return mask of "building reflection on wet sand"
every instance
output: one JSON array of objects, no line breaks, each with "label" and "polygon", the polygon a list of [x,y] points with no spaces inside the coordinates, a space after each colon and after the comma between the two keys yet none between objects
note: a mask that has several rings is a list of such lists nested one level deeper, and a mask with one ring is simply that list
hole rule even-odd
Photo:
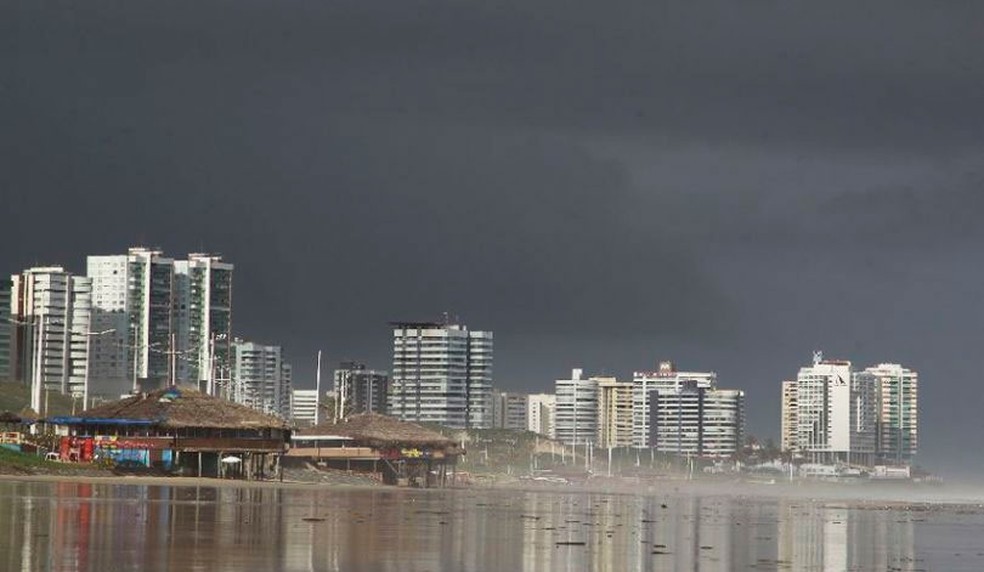
[{"label": "building reflection on wet sand", "polygon": [[391,571],[578,570],[621,571],[662,570],[730,570],[738,568],[816,570],[877,569],[902,568],[915,561],[914,523],[906,513],[790,500],[767,500],[735,497],[584,495],[545,492],[280,489],[276,488],[117,486],[70,483],[29,483],[0,481],[0,569],[13,571],[194,570],[220,571],[251,569],[304,571],[365,570]]}]

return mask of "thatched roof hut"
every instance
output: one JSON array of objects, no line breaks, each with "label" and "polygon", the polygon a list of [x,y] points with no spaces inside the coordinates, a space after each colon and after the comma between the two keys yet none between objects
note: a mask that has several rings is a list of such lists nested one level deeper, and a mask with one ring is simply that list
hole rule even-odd
[{"label": "thatched roof hut", "polygon": [[52,419],[55,423],[64,422],[71,424],[97,424],[101,422],[128,421],[138,422],[143,421],[155,426],[174,429],[189,428],[236,429],[283,429],[287,427],[284,420],[227,400],[205,394],[193,389],[173,387],[145,394],[141,394],[97,406],[82,413],[78,417]]},{"label": "thatched roof hut", "polygon": [[306,428],[299,432],[299,437],[308,436],[333,435],[352,439],[356,443],[375,448],[394,447],[446,448],[455,446],[455,441],[438,432],[414,423],[402,421],[393,417],[372,413],[353,415],[337,423],[329,422]]}]

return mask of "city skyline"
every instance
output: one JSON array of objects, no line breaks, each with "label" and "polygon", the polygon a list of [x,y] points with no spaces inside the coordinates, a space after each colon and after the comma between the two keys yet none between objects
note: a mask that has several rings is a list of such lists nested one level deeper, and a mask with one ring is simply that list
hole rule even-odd
[{"label": "city skyline", "polygon": [[427,319],[448,310],[497,333],[497,382],[506,390],[542,391],[577,363],[621,377],[662,357],[716,371],[749,394],[748,430],[776,434],[779,397],[773,387],[817,348],[865,363],[904,362],[924,375],[922,460],[982,471],[984,461],[961,455],[959,437],[984,435],[977,413],[979,368],[966,358],[984,345],[983,273],[974,262],[984,241],[979,124],[983,58],[971,5],[936,8],[909,2],[839,3],[780,9],[731,3],[679,6],[668,14],[653,2],[590,8],[549,1],[532,4],[437,3],[438,19],[422,18],[414,4],[384,1],[370,5],[334,3],[279,9],[277,19],[255,6],[233,12],[209,2],[160,14],[138,4],[92,6],[85,17],[60,18],[50,5],[10,5],[0,27],[17,49],[2,50],[4,107],[0,111],[5,223],[0,230],[0,267],[12,272],[41,263],[65,264],[75,272],[81,256],[143,242],[173,253],[214,251],[236,262],[236,326],[289,347],[298,384],[312,379],[318,349],[332,362],[353,358],[385,370],[389,361],[385,323],[393,319]]}]

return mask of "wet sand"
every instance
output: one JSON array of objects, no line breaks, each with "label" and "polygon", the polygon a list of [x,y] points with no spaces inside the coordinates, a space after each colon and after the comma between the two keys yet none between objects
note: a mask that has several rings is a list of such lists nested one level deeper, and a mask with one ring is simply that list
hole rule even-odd
[{"label": "wet sand", "polygon": [[533,491],[488,489],[438,490],[327,486],[322,484],[222,481],[192,478],[110,477],[68,481],[51,477],[0,478],[0,570],[208,570],[212,572],[239,570],[408,570],[412,571],[655,570],[984,570],[984,509],[979,503],[919,502],[899,496],[892,500],[814,496],[787,497],[737,494],[700,487],[652,492],[578,492],[559,488]]}]

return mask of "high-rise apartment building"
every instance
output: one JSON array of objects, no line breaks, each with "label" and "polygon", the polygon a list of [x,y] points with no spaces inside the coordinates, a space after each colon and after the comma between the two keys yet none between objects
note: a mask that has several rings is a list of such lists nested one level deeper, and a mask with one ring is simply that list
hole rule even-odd
[{"label": "high-rise apartment building", "polygon": [[874,461],[876,442],[875,436],[876,418],[876,387],[872,377],[854,375],[851,362],[844,360],[825,360],[820,352],[815,352],[813,365],[801,368],[796,379],[796,416],[797,430],[795,451],[801,456],[813,462],[824,463],[844,462],[852,464],[869,465]]},{"label": "high-rise apartment building", "polygon": [[859,386],[873,385],[876,393],[875,416],[875,446],[878,462],[896,465],[909,465],[918,449],[918,373],[898,364],[884,363],[866,369],[855,374]]},{"label": "high-rise apartment building", "polygon": [[286,361],[281,347],[258,344],[236,338],[232,345],[232,360],[231,377],[227,379],[215,378],[216,394],[252,408],[287,419],[291,416],[292,381],[291,365]]},{"label": "high-rise apartment building", "polygon": [[555,414],[555,429],[556,439],[566,444],[573,445],[588,443],[596,443],[598,430],[598,380],[594,378],[584,378],[582,369],[573,369],[570,379],[560,379],[555,382],[556,405]]},{"label": "high-rise apartment building", "polygon": [[173,336],[174,260],[165,257],[161,251],[143,248],[130,248],[127,254],[87,256],[87,275],[92,281],[92,328],[103,331],[113,329],[115,334],[93,337],[92,377],[106,383],[105,392],[118,395],[127,392],[141,385],[146,389],[167,383],[172,373],[172,352],[177,350]]},{"label": "high-rise apartment building", "polygon": [[0,381],[14,381],[13,362],[13,341],[14,325],[11,310],[11,304],[12,280],[0,277]]},{"label": "high-rise apartment building", "polygon": [[229,364],[232,341],[232,280],[234,266],[222,260],[221,256],[208,254],[191,253],[187,260],[174,261],[174,333],[181,360],[176,360],[177,370],[177,381],[199,386],[215,394],[213,379],[222,377]]},{"label": "high-rise apartment building", "polygon": [[555,426],[556,396],[552,394],[541,393],[541,394],[530,394],[527,399],[528,403],[527,415],[528,423],[528,430],[552,439],[556,437]]},{"label": "high-rise apartment building", "polygon": [[464,325],[432,322],[394,322],[394,357],[389,399],[389,413],[403,420],[435,423],[454,428],[490,428],[492,423],[491,408],[493,348],[493,332],[469,331]]},{"label": "high-rise apartment building", "polygon": [[596,443],[600,447],[627,447],[632,446],[633,416],[632,383],[619,382],[612,378],[599,378],[598,389],[598,435]]},{"label": "high-rise apartment building", "polygon": [[682,380],[674,389],[655,389],[650,392],[649,446],[655,448],[659,452],[717,458],[730,457],[741,449],[744,430],[744,392],[740,390],[718,389],[711,387],[703,387],[697,379]]},{"label": "high-rise apartment building", "polygon": [[648,447],[652,446],[650,441],[651,433],[649,422],[651,418],[651,406],[649,402],[649,397],[654,390],[669,392],[679,391],[685,387],[712,388],[716,386],[716,372],[684,372],[678,371],[673,363],[669,361],[659,362],[657,371],[641,371],[633,373],[633,444],[637,447]]},{"label": "high-rise apartment building", "polygon": [[366,365],[358,362],[341,362],[334,372],[334,390],[338,400],[336,406],[341,418],[356,414],[367,413],[386,414],[389,384],[389,377],[386,372],[367,369]]},{"label": "high-rise apartment building", "polygon": [[88,278],[75,276],[58,266],[30,268],[11,277],[10,309],[11,321],[16,325],[12,343],[13,375],[15,379],[32,386],[32,408],[42,414],[42,391],[53,391],[84,399],[90,395],[89,379],[91,282]]},{"label": "high-rise apartment building", "polygon": [[791,452],[795,451],[797,440],[797,416],[798,412],[797,399],[797,382],[794,380],[787,380],[782,382],[781,397],[781,429],[780,450],[783,452]]},{"label": "high-rise apartment building", "polygon": [[495,391],[493,395],[493,427],[498,428],[524,431],[528,430],[528,412],[529,396],[525,394],[512,392],[501,392]]}]

